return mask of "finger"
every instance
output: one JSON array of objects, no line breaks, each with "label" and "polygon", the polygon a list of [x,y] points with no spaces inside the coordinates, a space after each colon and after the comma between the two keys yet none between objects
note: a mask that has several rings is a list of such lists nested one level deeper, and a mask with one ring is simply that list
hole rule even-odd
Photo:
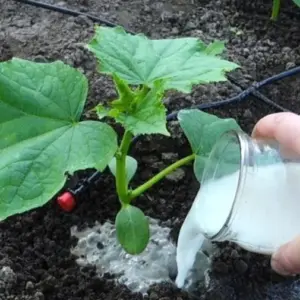
[{"label": "finger", "polygon": [[300,274],[300,236],[293,240],[293,241],[286,244],[279,248],[279,249],[272,257],[271,262],[271,266],[275,272],[276,272],[282,275],[293,275]]},{"label": "finger", "polygon": [[256,125],[253,130],[252,135],[255,138],[274,139],[276,140],[287,149],[290,149],[299,154],[300,154],[300,116],[294,113],[286,112],[271,114],[261,119]]}]

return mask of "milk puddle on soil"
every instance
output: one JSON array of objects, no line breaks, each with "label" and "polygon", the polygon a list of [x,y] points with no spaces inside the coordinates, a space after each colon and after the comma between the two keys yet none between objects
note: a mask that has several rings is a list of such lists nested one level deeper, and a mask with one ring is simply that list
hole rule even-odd
[{"label": "milk puddle on soil", "polygon": [[299,215],[300,209],[300,163],[294,163],[276,164],[260,166],[247,170],[247,177],[241,190],[229,223],[226,222],[232,207],[239,177],[238,171],[215,180],[204,181],[186,218],[180,230],[177,246],[177,256],[178,274],[176,280],[177,287],[182,287],[189,271],[193,266],[195,258],[205,239],[202,233],[204,232],[210,236],[217,234],[226,223],[229,231],[226,236],[221,238],[221,240],[231,241],[250,251],[263,254],[271,254],[280,246],[296,237],[300,231],[300,219]]},{"label": "milk puddle on soil", "polygon": [[[77,245],[70,252],[78,257],[77,262],[81,267],[88,266],[95,266],[99,277],[101,278],[107,273],[114,276],[113,280],[117,283],[126,285],[131,292],[138,292],[146,295],[148,290],[151,285],[164,282],[173,282],[177,274],[176,257],[176,246],[170,239],[170,233],[171,229],[157,220],[149,218],[151,236],[149,244],[146,249],[142,254],[135,256],[127,254],[121,247],[117,240],[115,226],[109,222],[102,224],[96,223],[94,227],[79,231],[75,226],[71,228],[71,235],[76,237],[78,241]],[[207,256],[200,252],[198,252],[197,261],[191,270],[187,279],[187,289],[195,284],[195,278],[199,281],[205,281],[205,271],[209,269],[210,262]],[[210,251],[210,244],[207,244],[205,250]]]}]

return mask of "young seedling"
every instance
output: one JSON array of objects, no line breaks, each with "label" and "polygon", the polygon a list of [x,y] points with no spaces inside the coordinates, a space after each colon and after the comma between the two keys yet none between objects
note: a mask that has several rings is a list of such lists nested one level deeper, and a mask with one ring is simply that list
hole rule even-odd
[{"label": "young seedling", "polygon": [[[272,12],[271,19],[271,20],[276,21],[278,18],[279,13],[281,4],[281,0],[273,0]],[[294,3],[295,4],[299,7],[300,7],[300,0],[292,0]]]},{"label": "young seedling", "polygon": [[[71,174],[77,170],[95,168],[101,171],[108,166],[115,178],[116,188],[121,207],[116,217],[117,237],[124,249],[131,254],[139,254],[146,248],[149,238],[149,226],[147,218],[139,208],[130,203],[170,173],[182,166],[193,162],[195,175],[200,180],[204,164],[213,144],[225,130],[240,128],[233,119],[220,119],[215,116],[196,110],[184,110],[179,112],[178,120],[191,146],[191,154],[175,162],[135,189],[130,189],[130,183],[138,168],[137,160],[128,155],[132,138],[137,135],[154,134],[170,135],[166,126],[166,109],[163,104],[162,100],[166,91],[175,90],[185,93],[190,93],[194,85],[222,81],[226,80],[225,73],[235,69],[239,66],[220,57],[225,48],[223,42],[215,42],[207,45],[195,38],[151,40],[143,35],[129,35],[121,28],[96,27],[95,36],[86,47],[96,55],[99,65],[99,72],[112,76],[119,97],[105,106],[99,104],[95,109],[101,121],[80,121],[88,91],[87,78],[77,70],[60,62],[46,63],[37,63],[15,58],[7,62],[0,63],[0,203],[0,219],[35,208],[44,204],[62,188],[66,180],[66,173]],[[124,127],[124,134],[119,145],[116,133],[111,126],[103,122],[104,117],[112,118]]]},{"label": "young seedling", "polygon": [[282,0],[273,0],[272,11],[271,20],[276,21],[278,18],[279,13],[280,9],[280,3],[281,5],[280,1]]}]

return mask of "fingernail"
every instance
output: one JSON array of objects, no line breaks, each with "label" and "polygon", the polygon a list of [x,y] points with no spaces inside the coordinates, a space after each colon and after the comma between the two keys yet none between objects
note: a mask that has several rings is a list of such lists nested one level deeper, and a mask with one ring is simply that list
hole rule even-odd
[{"label": "fingernail", "polygon": [[271,262],[271,266],[274,271],[279,274],[283,276],[290,276],[294,274],[292,274],[286,270],[280,262],[280,252],[276,252],[272,257]]}]

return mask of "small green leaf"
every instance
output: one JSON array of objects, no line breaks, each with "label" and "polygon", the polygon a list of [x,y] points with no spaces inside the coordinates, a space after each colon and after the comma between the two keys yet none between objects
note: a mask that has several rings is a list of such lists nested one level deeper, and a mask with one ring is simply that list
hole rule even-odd
[{"label": "small green leaf", "polygon": [[202,173],[208,157],[214,145],[218,140],[226,131],[233,130],[241,130],[241,129],[235,120],[230,118],[226,119],[221,119],[214,115],[206,113],[202,111],[195,109],[191,109],[187,110],[181,110],[178,115],[178,118],[180,125],[184,132],[191,146],[192,150],[196,155],[194,163],[194,172],[197,179],[199,182],[201,179]]},{"label": "small green leaf", "polygon": [[89,168],[95,168],[102,170],[109,164],[117,149],[117,136],[114,130],[106,124],[94,121],[87,121],[79,122],[81,116],[88,91],[88,85],[86,77],[78,71],[60,62],[48,63],[36,63],[20,59],[13,59],[9,61],[0,63],[0,198],[0,220],[19,213],[41,206],[51,199],[66,182],[66,172],[73,174],[74,171]]},{"label": "small green leaf", "polygon": [[[126,102],[120,99],[112,102],[111,105],[114,108],[106,108],[99,104],[95,109],[100,119],[106,116],[114,118],[118,122],[122,124],[124,128],[135,135],[146,134],[162,134],[168,136],[170,135],[166,127],[166,109],[162,101],[163,95],[163,82],[161,81],[154,82],[153,89],[144,88],[136,91],[130,95],[131,101],[126,100]],[[123,89],[125,89],[125,82],[121,82],[124,84]]]},{"label": "small green leaf", "polygon": [[[137,170],[138,163],[137,162],[134,158],[130,156],[126,156],[126,164],[127,180],[127,184],[129,183],[135,174]],[[116,175],[116,159],[114,156],[112,160],[109,164],[109,167],[111,172],[115,177]]]},{"label": "small green leaf", "polygon": [[136,35],[127,34],[121,27],[110,28],[97,25],[95,35],[91,41],[86,47],[95,54],[99,61],[99,71],[106,74],[115,74],[130,84],[137,85],[144,85],[152,87],[157,80],[165,80],[164,90],[173,89],[187,93],[191,92],[193,85],[213,82],[226,81],[225,73],[240,67],[236,64],[222,59],[217,56],[223,49],[219,41],[207,47],[203,42],[196,38],[185,38],[171,39],[151,40],[142,34]]},{"label": "small green leaf", "polygon": [[128,110],[126,111],[130,110],[131,106],[135,99],[136,95],[130,88],[129,85],[115,74],[113,76],[114,82],[118,92],[119,98],[119,99],[113,101],[111,104],[112,107],[117,109],[122,112]]},{"label": "small green leaf", "polygon": [[146,93],[146,96],[143,92],[137,99],[134,106],[129,113],[120,114],[116,119],[118,122],[122,123],[126,130],[131,131],[134,135],[147,134],[162,134],[168,136],[170,135],[166,127],[166,109],[162,103],[163,93],[163,82],[155,82],[153,88]]},{"label": "small green leaf", "polygon": [[93,109],[96,113],[99,119],[100,120],[107,116],[108,116],[110,110],[102,105],[103,104],[100,104],[98,105]]},{"label": "small green leaf", "polygon": [[294,3],[299,7],[300,7],[300,0],[293,0]]},{"label": "small green leaf", "polygon": [[122,207],[122,208],[117,215],[116,220],[116,226],[117,236],[120,243],[127,253],[134,255],[139,254],[144,251],[148,244],[149,240],[150,232],[149,227],[149,223],[143,212],[138,208],[134,206],[129,205]]}]

